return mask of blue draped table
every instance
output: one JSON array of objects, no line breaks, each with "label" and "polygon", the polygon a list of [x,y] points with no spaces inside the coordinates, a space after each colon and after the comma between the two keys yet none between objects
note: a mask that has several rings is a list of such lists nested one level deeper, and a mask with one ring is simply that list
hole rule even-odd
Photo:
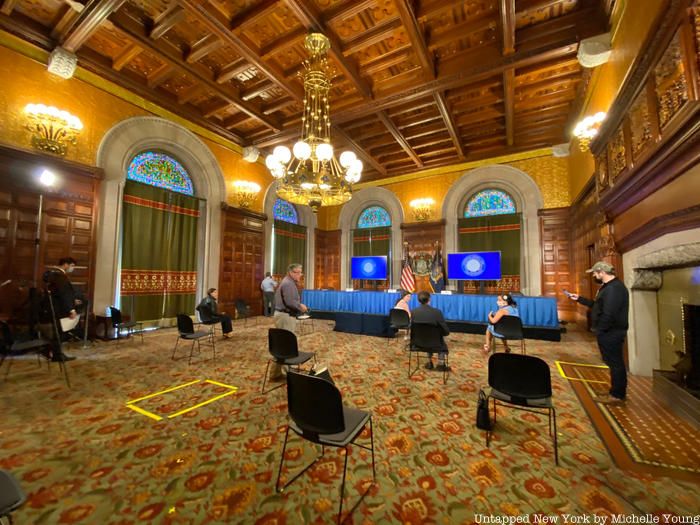
[{"label": "blue draped table", "polygon": [[[399,293],[360,291],[349,292],[339,291],[303,290],[301,301],[314,311],[341,312],[361,314],[387,315],[398,299]],[[442,311],[447,321],[452,321],[481,324],[486,324],[488,312],[497,310],[496,295],[486,295],[456,294],[450,295],[432,294],[430,304]],[[542,328],[559,330],[556,299],[548,297],[515,296],[524,327]],[[412,309],[419,305],[414,293],[409,304]]]}]

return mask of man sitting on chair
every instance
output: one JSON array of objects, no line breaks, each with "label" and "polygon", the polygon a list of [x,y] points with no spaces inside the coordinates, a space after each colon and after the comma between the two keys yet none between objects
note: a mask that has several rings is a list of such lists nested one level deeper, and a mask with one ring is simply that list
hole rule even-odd
[{"label": "man sitting on chair", "polygon": [[233,337],[232,330],[232,322],[231,317],[224,312],[218,313],[218,290],[215,288],[209,288],[206,296],[200,303],[197,308],[200,314],[201,321],[206,323],[217,322],[221,323],[222,332],[224,337],[227,338]]},{"label": "man sitting on chair", "polygon": [[426,291],[420,291],[417,296],[420,305],[411,311],[412,324],[432,324],[440,327],[442,331],[441,340],[442,350],[438,354],[438,366],[434,367],[432,360],[432,353],[428,353],[430,358],[425,366],[428,370],[434,368],[439,371],[444,371],[448,370],[445,360],[448,350],[447,346],[444,340],[444,336],[449,335],[450,332],[445,320],[443,314],[440,310],[429,305],[431,295]]}]

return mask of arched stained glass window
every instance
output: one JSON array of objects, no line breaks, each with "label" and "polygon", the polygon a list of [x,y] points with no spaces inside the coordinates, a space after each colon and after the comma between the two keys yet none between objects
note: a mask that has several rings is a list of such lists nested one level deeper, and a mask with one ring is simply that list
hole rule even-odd
[{"label": "arched stained glass window", "polygon": [[273,217],[274,219],[295,224],[299,223],[297,211],[294,205],[282,199],[278,198],[275,202],[273,206]]},{"label": "arched stained glass window", "polygon": [[148,151],[136,155],[129,165],[127,173],[127,179],[158,187],[192,196],[194,192],[192,181],[183,166],[175,159],[163,153]]},{"label": "arched stained glass window", "polygon": [[358,219],[357,226],[359,228],[370,228],[391,226],[391,219],[389,214],[383,207],[377,206],[371,206],[363,210]]},{"label": "arched stained glass window", "polygon": [[470,198],[467,203],[464,212],[464,217],[476,217],[492,215],[511,214],[516,213],[516,208],[512,197],[503,191],[495,189],[486,189],[477,193]]}]

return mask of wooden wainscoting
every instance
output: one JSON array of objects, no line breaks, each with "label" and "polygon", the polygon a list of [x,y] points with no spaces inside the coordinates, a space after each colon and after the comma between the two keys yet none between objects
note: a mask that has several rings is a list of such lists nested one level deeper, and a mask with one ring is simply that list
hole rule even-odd
[{"label": "wooden wainscoting", "polygon": [[340,291],[341,254],[341,230],[334,230],[328,231],[316,229],[315,232],[315,269],[314,267],[315,281],[314,286],[316,289],[329,288]]},{"label": "wooden wainscoting", "polygon": [[542,296],[555,297],[557,301],[560,320],[574,321],[577,305],[564,294],[564,290],[572,290],[570,270],[571,268],[570,225],[570,207],[539,210],[542,267],[541,265]]}]

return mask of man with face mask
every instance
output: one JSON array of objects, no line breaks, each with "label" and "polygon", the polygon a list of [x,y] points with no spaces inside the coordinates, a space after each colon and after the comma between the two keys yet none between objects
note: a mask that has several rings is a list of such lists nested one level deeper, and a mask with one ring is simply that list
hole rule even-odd
[{"label": "man with face mask", "polygon": [[598,261],[586,273],[592,273],[597,283],[602,285],[599,290],[594,301],[576,294],[566,294],[573,300],[592,308],[592,329],[596,334],[599,349],[603,360],[610,370],[611,380],[610,394],[595,397],[596,402],[608,404],[619,404],[625,402],[627,385],[627,376],[623,353],[623,347],[628,327],[629,293],[627,289],[620,279],[616,278],[613,266],[606,262]]}]

